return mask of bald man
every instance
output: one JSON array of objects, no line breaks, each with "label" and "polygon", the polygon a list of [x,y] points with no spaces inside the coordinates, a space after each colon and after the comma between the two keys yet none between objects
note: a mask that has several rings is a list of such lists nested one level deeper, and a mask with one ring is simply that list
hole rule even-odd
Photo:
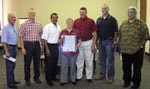
[{"label": "bald man", "polygon": [[11,57],[16,58],[17,50],[17,45],[18,41],[17,30],[14,24],[15,24],[16,20],[16,17],[15,12],[9,12],[8,15],[8,21],[9,23],[5,26],[4,27],[2,31],[1,41],[3,45],[5,53],[4,51],[4,54],[7,58],[6,58],[5,62],[6,60],[6,70],[7,82],[7,86],[10,88],[15,88],[15,89],[18,87],[14,84],[19,84],[20,82],[15,81],[14,74],[15,64],[16,63],[9,60],[6,59],[8,58]]},{"label": "bald man", "polygon": [[[100,76],[95,79],[98,80],[102,80],[106,78],[106,70],[108,74],[107,73],[108,80],[106,81],[110,84],[111,83],[113,83],[115,74],[114,65],[114,46],[116,42],[117,35],[118,29],[118,25],[116,20],[113,16],[109,14],[109,6],[106,4],[105,3],[102,7],[102,16],[100,16],[97,20],[97,27],[98,31],[97,29],[99,44],[99,54],[100,58],[99,56],[100,64]],[[107,63],[107,58],[108,60],[108,66],[106,65]]]}]

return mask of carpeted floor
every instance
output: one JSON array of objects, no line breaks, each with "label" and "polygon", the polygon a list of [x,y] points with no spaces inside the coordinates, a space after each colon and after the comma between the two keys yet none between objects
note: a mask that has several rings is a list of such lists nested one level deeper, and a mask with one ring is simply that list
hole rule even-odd
[{"label": "carpeted floor", "polygon": [[[122,77],[122,64],[120,59],[119,58],[118,54],[115,54],[115,72],[116,74],[115,78],[115,82],[112,84],[108,84],[107,85],[106,80],[98,81],[93,80],[93,83],[89,84],[91,83],[86,82],[86,81],[84,77],[80,82],[78,82],[76,86],[72,85],[73,84],[68,84],[64,86],[60,86],[59,82],[55,82],[54,84],[56,85],[54,87],[50,87],[46,84],[44,74],[44,69],[45,68],[41,69],[41,75],[40,79],[42,80],[42,84],[39,85],[34,82],[32,77],[32,80],[31,78],[32,85],[31,87],[27,87],[25,86],[24,77],[24,62],[23,57],[20,51],[18,51],[17,61],[16,63],[15,76],[16,80],[22,81],[20,85],[18,85],[19,89],[123,89],[122,86],[123,82]],[[150,89],[150,64],[148,60],[148,56],[146,55],[145,54],[144,61],[142,72],[142,81],[140,89]],[[5,63],[4,59],[2,57],[2,52],[0,49],[0,89],[9,89],[6,84]],[[99,72],[99,67],[98,62],[97,60],[97,65],[96,74],[100,73]],[[31,65],[31,72],[33,78],[33,68]],[[129,89],[131,88],[126,88]]]}]

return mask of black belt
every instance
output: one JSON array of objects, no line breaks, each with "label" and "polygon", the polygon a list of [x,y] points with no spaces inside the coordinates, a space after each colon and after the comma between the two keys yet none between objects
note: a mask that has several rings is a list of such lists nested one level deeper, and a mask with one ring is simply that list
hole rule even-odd
[{"label": "black belt", "polygon": [[101,37],[100,40],[112,40],[114,38],[112,37]]},{"label": "black belt", "polygon": [[48,45],[58,45],[58,43],[48,43]]},{"label": "black belt", "polygon": [[33,44],[34,44],[38,43],[39,45],[39,41],[24,41],[25,45],[26,43]]},{"label": "black belt", "polygon": [[8,46],[17,47],[17,45],[7,44]]},{"label": "black belt", "polygon": [[93,38],[88,38],[90,39],[82,39],[82,41],[88,41],[92,39]]}]

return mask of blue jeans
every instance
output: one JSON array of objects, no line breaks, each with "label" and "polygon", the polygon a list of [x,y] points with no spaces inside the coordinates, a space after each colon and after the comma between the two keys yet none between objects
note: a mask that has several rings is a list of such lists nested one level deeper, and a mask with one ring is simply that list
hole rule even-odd
[{"label": "blue jeans", "polygon": [[[15,80],[14,76],[15,62],[12,62],[6,59],[6,71],[7,81],[7,85],[15,84],[14,83]],[[8,44],[8,50],[10,54],[11,57],[16,58],[17,48],[17,46],[9,46]]]},{"label": "blue jeans", "polygon": [[[107,73],[108,79],[113,80],[115,75],[114,68],[114,51],[111,46],[113,42],[113,40],[111,39],[107,40],[104,40],[99,42],[99,53],[100,67],[100,76],[105,78],[106,74],[106,70],[107,68]],[[107,60],[108,58],[108,62],[107,64]]]}]

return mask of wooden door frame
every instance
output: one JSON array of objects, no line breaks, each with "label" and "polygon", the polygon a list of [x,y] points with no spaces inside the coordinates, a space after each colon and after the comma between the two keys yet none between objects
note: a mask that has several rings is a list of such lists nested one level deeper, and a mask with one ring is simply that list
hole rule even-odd
[{"label": "wooden door frame", "polygon": [[140,19],[141,19],[145,22],[146,22],[146,18],[147,12],[146,14],[147,10],[147,0],[140,0]]}]

